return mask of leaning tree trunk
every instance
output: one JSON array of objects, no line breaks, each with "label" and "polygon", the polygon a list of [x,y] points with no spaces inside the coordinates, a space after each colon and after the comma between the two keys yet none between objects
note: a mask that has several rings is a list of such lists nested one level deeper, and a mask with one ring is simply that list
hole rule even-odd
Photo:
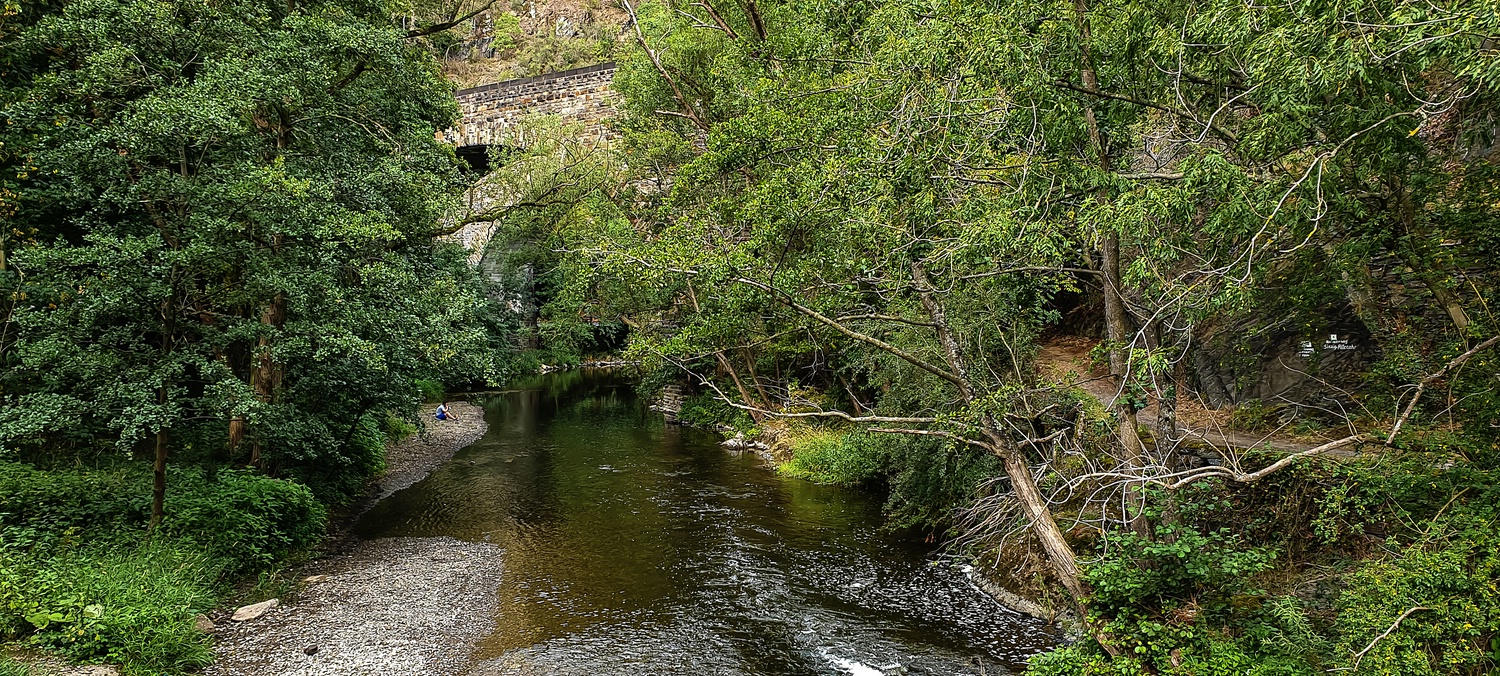
[{"label": "leaning tree trunk", "polygon": [[[1047,501],[1036,484],[1029,464],[1020,446],[993,418],[987,418],[983,431],[990,449],[1002,460],[1014,494],[1028,521],[1032,532],[1041,544],[1052,571],[1068,593],[1081,619],[1098,642],[1111,655],[1118,655],[1118,650],[1098,627],[1089,623],[1089,591],[1081,576],[1076,554],[1053,517]],[[971,381],[965,357],[948,321],[943,307],[921,263],[913,263],[911,267],[913,285],[932,322],[949,368],[960,377],[959,390],[965,404],[973,404],[976,384]]]}]

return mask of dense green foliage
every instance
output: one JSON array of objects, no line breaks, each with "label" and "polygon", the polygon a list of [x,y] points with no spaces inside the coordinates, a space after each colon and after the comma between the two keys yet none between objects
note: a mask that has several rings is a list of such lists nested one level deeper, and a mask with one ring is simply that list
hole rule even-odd
[{"label": "dense green foliage", "polygon": [[515,321],[493,301],[460,247],[434,237],[466,184],[463,166],[435,134],[453,123],[457,105],[426,44],[409,39],[390,19],[395,8],[379,2],[156,2],[125,0],[47,0],[6,6],[0,41],[0,371],[0,634],[79,658],[119,662],[131,673],[179,673],[209,660],[207,639],[193,628],[193,616],[218,604],[235,579],[268,569],[307,549],[323,535],[329,508],[358,498],[383,466],[386,437],[409,432],[418,405],[449,386],[500,381],[511,369]]},{"label": "dense green foliage", "polygon": [[327,512],[305,486],[240,470],[221,470],[210,476],[198,468],[173,470],[166,518],[151,538],[140,538],[150,517],[149,473],[136,463],[101,471],[42,471],[21,463],[0,463],[0,634],[8,638],[26,637],[32,645],[56,649],[79,660],[106,660],[124,665],[132,673],[169,673],[206,664],[209,657],[207,638],[193,626],[194,614],[212,609],[224,591],[218,581],[261,569],[314,544],[322,535]]},{"label": "dense green foliage", "polygon": [[[1487,2],[1385,0],[1297,4],[1088,2],[659,2],[629,5],[640,33],[617,73],[620,141],[608,150],[529,156],[506,184],[518,207],[500,215],[514,242],[546,242],[538,270],[560,276],[540,302],[538,336],[568,336],[582,323],[618,319],[632,329],[626,355],[643,363],[649,393],[679,374],[686,422],[746,427],[784,455],[786,473],[825,482],[885,486],[895,520],[948,530],[979,560],[1015,569],[1014,587],[1037,594],[1062,586],[1089,639],[1036,660],[1037,673],[1485,673],[1495,667],[1494,571],[1484,553],[1493,541],[1496,386],[1500,166],[1494,119],[1500,112],[1500,17]],[[1199,402],[1219,417],[1197,419],[1272,434],[1282,448],[1358,449],[1379,458],[1328,465],[1234,446],[1217,465],[1203,465],[1201,443],[1184,438],[1177,413]],[[1106,370],[1107,395],[1086,382],[1090,368]]]},{"label": "dense green foliage", "polygon": [[[0,30],[4,124],[0,144],[0,479],[15,493],[0,510],[4,631],[82,657],[110,657],[143,674],[201,665],[204,645],[183,624],[217,594],[217,580],[268,566],[314,539],[329,505],[350,499],[380,466],[384,436],[444,385],[496,380],[508,372],[514,340],[538,348],[520,363],[570,363],[618,348],[642,365],[647,392],[678,385],[687,397],[682,419],[770,439],[793,477],[887,489],[893,522],[951,533],[975,559],[1014,570],[1011,585],[1077,614],[1086,639],[1035,659],[1035,674],[1484,674],[1500,667],[1497,466],[1500,208],[1500,12],[1482,0],[1343,0],[1290,4],[912,0],[624,3],[635,45],[620,57],[618,140],[602,149],[579,142],[577,127],[543,119],[517,125],[475,190],[482,212],[451,215],[467,176],[434,133],[452,123],[454,104],[426,45],[391,24],[450,7],[327,0],[305,4],[54,0],[8,7]],[[458,248],[433,237],[456,223],[494,222],[502,287],[522,313],[502,312]],[[1211,465],[1176,417],[1201,402],[1204,419],[1274,435],[1283,450],[1333,443],[1285,462],[1228,438]],[[166,495],[148,492],[147,456],[157,460]],[[535,64],[567,61],[564,51],[537,50]]]},{"label": "dense green foliage", "polygon": [[[313,473],[366,473],[375,466],[360,423],[372,412],[407,409],[418,401],[417,377],[463,383],[503,375],[503,339],[462,252],[431,237],[462,181],[453,153],[433,138],[455,115],[450,91],[424,53],[383,23],[378,5],[179,6],[73,2],[24,12],[25,25],[13,27],[6,150],[14,168],[11,227],[25,236],[8,241],[7,325],[0,446],[32,456],[129,452],[166,429],[174,452],[200,461],[241,462],[253,447],[258,465],[276,471],[317,466]],[[233,421],[243,421],[243,438],[226,443]],[[331,499],[348,487],[336,485],[319,491]]]},{"label": "dense green foliage", "polygon": [[[1186,673],[1317,674],[1339,669],[1374,674],[1491,674],[1500,655],[1495,544],[1500,535],[1492,460],[1440,469],[1415,458],[1392,468],[1368,464],[1309,466],[1259,489],[1236,491],[1205,483],[1175,497],[1182,525],[1159,526],[1148,540],[1131,533],[1109,533],[1098,542],[1099,560],[1088,569],[1098,612],[1131,651],[1131,659],[1112,659],[1095,646],[1079,644],[1037,658],[1033,671],[1042,674],[1097,674]],[[1308,575],[1296,575],[1297,563],[1317,562]],[[1291,552],[1300,561],[1282,562],[1281,552]]]}]

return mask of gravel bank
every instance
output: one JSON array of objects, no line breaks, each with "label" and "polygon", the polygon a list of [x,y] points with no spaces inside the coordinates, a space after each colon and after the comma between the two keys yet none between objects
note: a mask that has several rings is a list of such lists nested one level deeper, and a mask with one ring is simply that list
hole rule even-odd
[{"label": "gravel bank", "polygon": [[[214,616],[217,661],[205,670],[206,676],[419,676],[457,674],[465,671],[473,645],[492,630],[502,567],[502,550],[493,544],[464,542],[453,538],[397,538],[363,541],[339,536],[342,553],[310,563],[299,574],[308,578],[293,603],[274,608],[259,618],[243,622],[229,620],[230,608]],[[380,499],[418,482],[462,448],[478,440],[487,430],[482,409],[466,403],[451,403],[456,420],[435,421],[432,406],[424,411],[425,430],[387,449],[387,470],[364,505],[348,517],[348,522]]]},{"label": "gravel bank", "polygon": [[418,482],[451,458],[459,450],[475,442],[483,436],[487,430],[483,409],[465,402],[450,402],[449,407],[457,419],[439,421],[434,419],[435,406],[427,407],[421,416],[426,428],[387,449],[387,471],[376,485],[371,504]]},{"label": "gravel bank", "polygon": [[444,538],[393,538],[364,542],[351,553],[320,561],[307,569],[308,575],[327,575],[325,579],[307,583],[294,604],[273,609],[258,619],[237,623],[223,618],[216,633],[218,660],[204,672],[210,676],[416,676],[458,674],[465,670],[473,644],[491,631],[502,567],[502,550],[495,545]]}]

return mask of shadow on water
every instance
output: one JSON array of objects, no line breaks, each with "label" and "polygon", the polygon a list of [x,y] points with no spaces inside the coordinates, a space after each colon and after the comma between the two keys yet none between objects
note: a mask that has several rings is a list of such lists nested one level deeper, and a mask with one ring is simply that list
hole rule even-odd
[{"label": "shadow on water", "polygon": [[629,381],[610,372],[576,370],[532,378],[483,400],[490,432],[427,479],[384,500],[362,518],[355,530],[362,538],[441,535],[499,543],[507,550],[495,632],[477,648],[475,674],[996,674],[1020,671],[1028,657],[1051,646],[1056,638],[1039,623],[1002,609],[949,567],[930,565],[931,550],[921,543],[882,531],[878,497],[779,477],[756,458],[724,452],[710,433],[666,425],[635,398]]}]

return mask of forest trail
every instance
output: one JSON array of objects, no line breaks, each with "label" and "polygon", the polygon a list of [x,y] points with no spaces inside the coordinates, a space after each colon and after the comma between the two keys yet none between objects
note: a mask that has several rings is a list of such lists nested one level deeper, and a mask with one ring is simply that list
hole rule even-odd
[{"label": "forest trail", "polygon": [[[1211,409],[1195,398],[1179,401],[1178,424],[1186,443],[1206,445],[1216,449],[1236,449],[1268,448],[1288,453],[1305,451],[1329,439],[1307,441],[1286,435],[1250,433],[1229,429],[1230,409]],[[1040,347],[1037,358],[1038,373],[1044,379],[1059,382],[1072,382],[1107,408],[1119,393],[1107,371],[1090,358],[1090,352],[1100,341],[1074,336],[1065,336],[1046,341]],[[1159,405],[1151,398],[1149,405],[1137,413],[1138,424],[1153,436],[1159,434]],[[1346,453],[1328,453],[1332,455],[1342,455]]]},{"label": "forest trail", "polygon": [[[372,674],[399,676],[461,673],[467,665],[473,644],[491,631],[504,554],[499,546],[448,538],[391,538],[362,541],[334,538],[348,547],[346,551],[308,564],[298,574],[301,580],[297,597],[253,620],[234,622],[228,608],[214,616],[217,661],[204,672],[210,676],[348,676]],[[440,422],[432,420],[430,407],[425,413],[428,429],[392,446],[387,453],[388,469],[363,507],[417,482],[486,432],[482,408],[456,402],[450,405],[458,419]]]}]

